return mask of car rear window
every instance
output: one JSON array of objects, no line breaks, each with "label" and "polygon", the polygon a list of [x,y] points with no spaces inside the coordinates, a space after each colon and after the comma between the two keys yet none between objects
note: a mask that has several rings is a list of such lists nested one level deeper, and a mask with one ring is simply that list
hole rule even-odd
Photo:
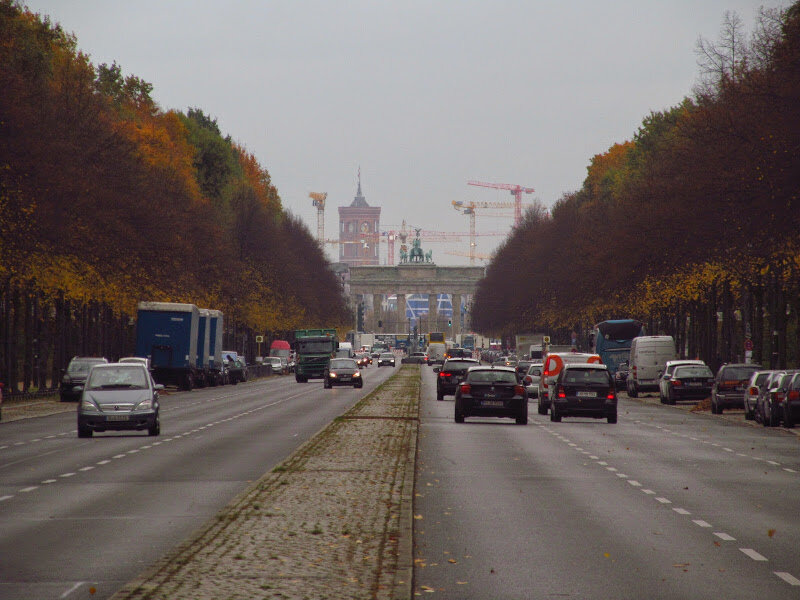
[{"label": "car rear window", "polygon": [[699,366],[679,366],[675,368],[674,375],[675,378],[686,377],[714,377],[709,367],[697,365]]},{"label": "car rear window", "polygon": [[516,375],[514,372],[486,370],[482,370],[478,371],[473,371],[468,374],[468,381],[476,383],[484,382],[517,383]]},{"label": "car rear window", "polygon": [[610,384],[610,375],[608,371],[603,369],[568,369],[564,375],[564,383],[573,384]]},{"label": "car rear window", "polygon": [[756,367],[750,368],[744,366],[740,367],[725,367],[723,370],[721,375],[723,380],[749,380],[750,376],[759,368]]},{"label": "car rear window", "polygon": [[450,369],[466,369],[470,367],[477,366],[478,362],[474,360],[448,360],[445,364],[445,368]]}]

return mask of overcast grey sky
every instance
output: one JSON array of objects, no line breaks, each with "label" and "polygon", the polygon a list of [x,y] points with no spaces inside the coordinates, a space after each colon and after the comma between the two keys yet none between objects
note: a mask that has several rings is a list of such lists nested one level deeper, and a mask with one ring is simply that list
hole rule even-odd
[{"label": "overcast grey sky", "polygon": [[[725,10],[737,11],[751,32],[759,6],[787,7],[790,0],[465,1],[461,0],[383,2],[379,1],[225,0],[27,0],[29,9],[47,15],[77,36],[79,46],[96,64],[117,62],[126,74],[134,74],[154,84],[153,97],[163,109],[198,107],[217,120],[221,130],[249,149],[269,172],[287,210],[301,217],[316,235],[316,213],[307,194],[312,191],[328,192],[325,226],[326,238],[338,238],[338,206],[352,202],[360,165],[363,191],[369,205],[382,207],[381,228],[399,227],[402,221],[431,230],[468,232],[468,219],[452,209],[451,200],[501,202],[512,200],[508,192],[466,185],[470,179],[535,187],[533,196],[549,207],[564,193],[580,189],[591,157],[632,137],[646,114],[673,106],[692,91],[698,72],[694,50],[699,37],[717,41]],[[511,210],[508,217],[477,217],[478,231],[507,231],[513,222]],[[431,244],[438,264],[466,264],[469,259],[443,255],[445,244]],[[476,251],[489,254],[500,241],[500,237],[481,237]],[[327,245],[329,257],[339,257],[334,246]],[[468,251],[467,239],[453,248]]]}]

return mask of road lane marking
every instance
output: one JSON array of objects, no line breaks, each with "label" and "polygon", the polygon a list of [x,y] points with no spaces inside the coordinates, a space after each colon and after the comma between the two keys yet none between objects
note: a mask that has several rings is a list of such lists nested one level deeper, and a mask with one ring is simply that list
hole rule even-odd
[{"label": "road lane marking", "polygon": [[30,487],[23,488],[18,491],[21,493],[28,493],[37,489],[38,489],[39,486],[28,486]]},{"label": "road lane marking", "polygon": [[604,461],[598,461],[598,464],[604,466],[608,465],[608,463]]},{"label": "road lane marking", "polygon": [[672,502],[666,498],[662,497],[656,497],[655,500],[663,504],[671,504]]},{"label": "road lane marking", "polygon": [[625,474],[620,473],[616,473],[616,474],[619,478],[626,479],[629,477]]},{"label": "road lane marking", "polygon": [[109,459],[107,459],[99,461],[95,464],[99,465],[103,465],[107,464],[111,462]]},{"label": "road lane marking", "polygon": [[59,477],[64,478],[66,478],[74,476],[77,473],[73,472],[68,472],[70,473],[66,473],[59,475]]},{"label": "road lane marking", "polygon": [[774,574],[789,584],[793,586],[800,586],[800,579],[796,578],[787,572],[774,572]]},{"label": "road lane marking", "polygon": [[13,495],[3,495],[5,496],[0,496],[0,501],[4,501],[10,499],[14,497]]},{"label": "road lane marking", "polygon": [[633,486],[636,487],[641,487],[642,484],[639,482],[635,480],[628,480],[628,483]]},{"label": "road lane marking", "polygon": [[724,447],[723,450],[729,452],[733,453],[734,451],[734,450],[730,448]]},{"label": "road lane marking", "polygon": [[120,459],[125,457],[127,455],[123,454],[113,455],[112,459]]},{"label": "road lane marking", "polygon": [[735,541],[735,538],[726,533],[722,532],[714,532],[714,535],[725,541]]},{"label": "road lane marking", "polygon": [[699,519],[695,520],[693,520],[694,523],[700,527],[706,528],[710,528],[711,524],[703,520]]},{"label": "road lane marking", "polygon": [[590,455],[589,458],[593,460],[598,460],[599,458],[599,457],[592,455]]},{"label": "road lane marking", "polygon": [[688,515],[692,514],[687,510],[683,508],[673,508],[674,511],[679,514],[684,515]]},{"label": "road lane marking", "polygon": [[784,468],[783,470],[791,473],[795,473],[798,472],[790,468]]},{"label": "road lane marking", "polygon": [[742,552],[750,558],[755,561],[768,561],[768,559],[754,550],[747,548],[740,548],[741,553]]},{"label": "road lane marking", "polygon": [[83,472],[87,471],[92,470],[96,467],[94,466],[86,466],[79,469],[78,470]]},{"label": "road lane marking", "polygon": [[766,462],[771,465],[776,466],[780,466],[780,463],[775,461],[767,460]]},{"label": "road lane marking", "polygon": [[642,489],[641,491],[646,494],[650,495],[654,495],[656,492],[652,490],[648,489]]},{"label": "road lane marking", "polygon": [[44,480],[40,483],[45,484],[49,484],[57,482],[57,480],[55,479],[46,479],[48,480]]}]

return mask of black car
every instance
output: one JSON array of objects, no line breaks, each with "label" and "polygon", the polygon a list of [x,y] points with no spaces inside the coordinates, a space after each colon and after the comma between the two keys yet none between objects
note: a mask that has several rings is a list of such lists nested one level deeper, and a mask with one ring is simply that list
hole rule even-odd
[{"label": "black car", "polygon": [[574,416],[598,418],[606,418],[609,423],[617,423],[617,400],[615,382],[606,365],[595,363],[574,363],[564,365],[553,386],[550,416],[552,422],[560,422],[563,416]]},{"label": "black car", "polygon": [[449,348],[445,353],[445,359],[454,358],[472,358],[472,352],[467,349],[463,348]]},{"label": "black car", "polygon": [[81,396],[81,388],[85,382],[91,367],[97,364],[108,364],[107,359],[100,357],[79,357],[77,356],[72,358],[65,371],[60,384],[60,399],[62,402],[69,401],[78,401]]},{"label": "black car", "polygon": [[679,365],[674,368],[667,382],[667,396],[664,400],[666,404],[675,405],[678,400],[701,400],[710,396],[714,381],[714,376],[709,367],[705,365]]},{"label": "black car", "polygon": [[434,367],[434,371],[437,375],[437,400],[443,400],[445,395],[454,395],[459,384],[465,377],[468,369],[480,364],[478,360],[470,358],[456,358],[452,359],[447,359],[441,367]]},{"label": "black car", "polygon": [[330,362],[328,369],[325,374],[323,384],[324,388],[329,389],[336,385],[351,385],[355,388],[359,388],[363,387],[363,380],[357,363],[354,359],[348,358],[333,358]]},{"label": "black car", "polygon": [[756,371],[761,370],[761,366],[756,364],[723,364],[717,372],[711,394],[711,413],[716,414],[722,414],[725,408],[744,408],[744,397],[747,385],[752,374]]},{"label": "black car", "polygon": [[246,382],[248,377],[247,372],[247,367],[242,357],[238,356],[236,357],[229,355],[227,359],[223,361],[228,375],[228,382],[235,385],[239,382]]},{"label": "black car", "polygon": [[149,372],[143,365],[129,363],[98,364],[91,369],[87,379],[82,387],[81,397],[77,413],[78,437],[83,438],[91,437],[93,433],[109,430],[146,430],[150,436],[160,435],[159,391],[164,389],[164,385],[154,384]]},{"label": "black car", "polygon": [[518,383],[514,369],[506,367],[476,366],[469,369],[465,378],[456,388],[454,418],[456,423],[463,423],[466,417],[497,417],[514,418],[517,424],[528,424],[528,402],[525,387]]},{"label": "black car", "polygon": [[394,367],[396,364],[396,358],[393,352],[385,352],[381,353],[378,359],[378,367],[383,366],[390,366]]}]

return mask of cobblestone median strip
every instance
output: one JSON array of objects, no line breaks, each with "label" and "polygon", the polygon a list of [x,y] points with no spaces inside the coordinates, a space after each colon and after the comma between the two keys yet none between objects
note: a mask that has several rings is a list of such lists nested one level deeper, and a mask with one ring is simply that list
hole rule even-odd
[{"label": "cobblestone median strip", "polygon": [[413,568],[412,543],[412,513],[414,473],[419,417],[420,374],[418,365],[405,365],[392,377],[297,450],[293,455],[250,487],[193,536],[113,596],[113,600],[201,599],[334,599],[411,599]]}]

